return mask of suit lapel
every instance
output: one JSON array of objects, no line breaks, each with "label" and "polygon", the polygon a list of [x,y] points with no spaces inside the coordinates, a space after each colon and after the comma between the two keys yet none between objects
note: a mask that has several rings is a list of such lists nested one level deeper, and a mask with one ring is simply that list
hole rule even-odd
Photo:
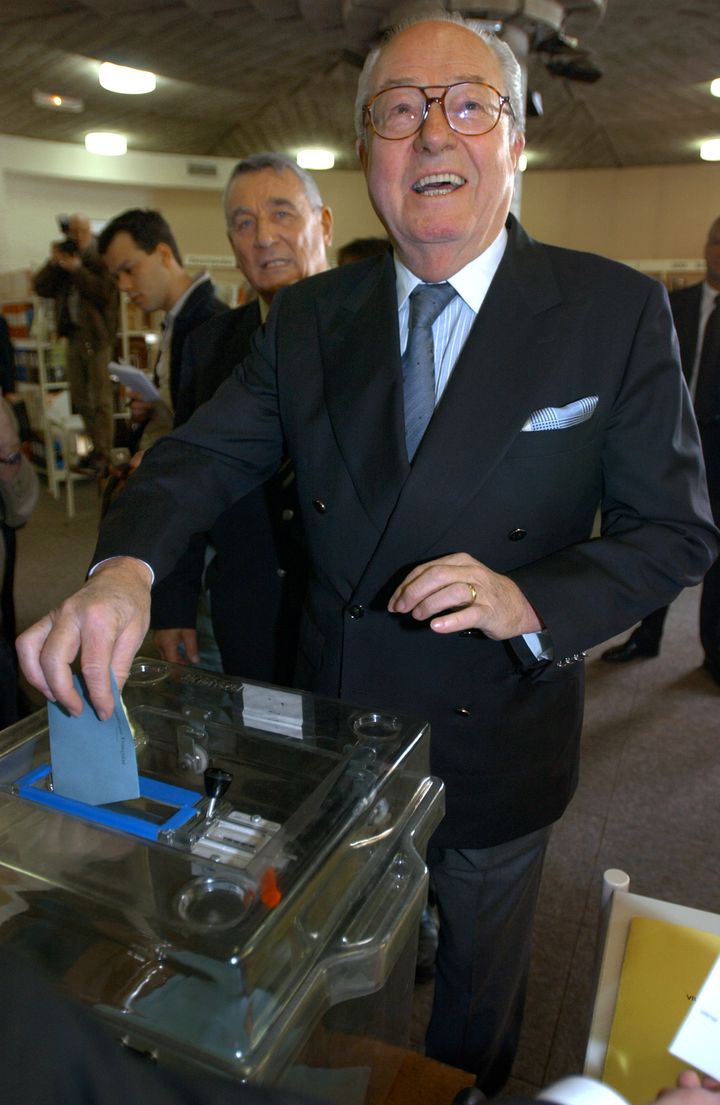
[{"label": "suit lapel", "polygon": [[378,530],[383,531],[410,470],[404,440],[402,383],[400,367],[395,274],[392,258],[388,256],[373,266],[367,276],[354,287],[340,306],[329,306],[332,316],[329,327],[320,326],[324,334],[322,350],[325,401],[339,448],[364,508]]},{"label": "suit lapel", "polygon": [[384,537],[363,583],[377,574],[378,585],[387,579],[387,564],[400,567],[422,558],[423,550],[431,549],[488,479],[537,403],[541,390],[558,365],[553,308],[562,302],[555,278],[542,248],[530,240],[513,220],[508,247],[414,461],[409,477],[405,480]]}]

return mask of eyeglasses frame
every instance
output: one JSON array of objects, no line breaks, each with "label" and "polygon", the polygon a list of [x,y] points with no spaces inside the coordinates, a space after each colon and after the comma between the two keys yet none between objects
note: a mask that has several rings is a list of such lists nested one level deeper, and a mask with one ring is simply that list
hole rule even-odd
[{"label": "eyeglasses frame", "polygon": [[[478,137],[490,133],[499,123],[506,104],[513,119],[515,118],[510,101],[510,97],[502,94],[499,90],[487,82],[481,81],[459,81],[444,87],[441,96],[428,96],[427,88],[440,86],[390,85],[374,94],[362,108],[363,117],[377,137],[389,141],[400,141],[412,137],[419,132],[429,116],[429,109],[432,104],[438,104],[441,108],[448,127],[455,133],[461,134],[465,137]],[[499,102],[497,117],[491,127],[485,130],[472,134],[458,130],[451,122],[445,106],[445,100],[447,93],[452,89],[464,84],[480,85],[491,90],[498,96]],[[416,128],[408,134],[394,138],[388,137],[379,133],[374,125],[371,112],[372,105],[377,98],[385,92],[401,88],[408,88],[422,92],[425,99],[425,104],[422,116]]]}]

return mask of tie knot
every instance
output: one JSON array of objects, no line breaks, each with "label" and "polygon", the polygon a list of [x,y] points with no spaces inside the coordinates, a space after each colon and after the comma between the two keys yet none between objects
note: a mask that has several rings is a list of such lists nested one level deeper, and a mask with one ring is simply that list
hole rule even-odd
[{"label": "tie knot", "polygon": [[412,291],[410,298],[410,315],[409,324],[410,328],[427,325],[431,326],[456,293],[453,287],[447,282],[435,284],[420,284]]}]

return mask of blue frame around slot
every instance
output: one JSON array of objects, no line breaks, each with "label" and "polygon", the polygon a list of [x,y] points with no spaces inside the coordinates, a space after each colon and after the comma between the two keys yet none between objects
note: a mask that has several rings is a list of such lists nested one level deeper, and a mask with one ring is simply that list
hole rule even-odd
[{"label": "blue frame around slot", "polygon": [[159,838],[160,833],[179,828],[197,814],[197,802],[203,796],[197,792],[141,775],[139,776],[140,796],[175,808],[175,812],[162,824],[150,822],[135,814],[119,812],[104,806],[95,806],[37,787],[51,771],[50,765],[45,764],[32,770],[16,781],[17,794],[28,800],[109,828],[116,829],[141,838],[154,841]]}]

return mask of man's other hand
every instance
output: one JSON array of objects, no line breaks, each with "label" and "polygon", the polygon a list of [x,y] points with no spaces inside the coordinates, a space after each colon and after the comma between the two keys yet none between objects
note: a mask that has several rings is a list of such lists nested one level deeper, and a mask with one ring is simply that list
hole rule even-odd
[{"label": "man's other hand", "polygon": [[678,1075],[676,1088],[661,1090],[656,1099],[662,1105],[716,1105],[720,1088],[720,1081],[707,1076],[701,1076],[693,1070],[685,1070]]},{"label": "man's other hand", "polygon": [[149,420],[155,406],[154,402],[144,400],[137,392],[130,392],[130,397],[129,406],[131,423],[144,423]]},{"label": "man's other hand", "polygon": [[200,659],[198,644],[197,633],[194,628],[172,628],[154,630],[153,641],[161,657],[165,661],[187,665],[199,663]]},{"label": "man's other hand", "polygon": [[393,594],[388,604],[389,612],[409,615],[418,620],[430,620],[430,627],[437,633],[452,633],[473,628],[480,629],[493,640],[503,640],[528,633],[538,632],[544,627],[535,611],[516,584],[507,577],[494,572],[466,553],[457,553],[419,565],[408,574]]},{"label": "man's other hand", "polygon": [[51,244],[51,261],[67,272],[75,271],[81,267],[82,261],[78,253],[71,254],[60,249],[60,242],[55,242]]},{"label": "man's other hand", "polygon": [[149,622],[151,578],[150,570],[142,561],[127,557],[116,557],[102,565],[80,590],[19,636],[17,650],[23,672],[29,683],[51,700],[59,702],[75,717],[82,712],[82,701],[73,686],[70,666],[79,653],[82,671],[92,703],[99,717],[105,721],[115,709],[109,674],[111,666],[119,689],[124,685],[133,659],[147,631]]}]

